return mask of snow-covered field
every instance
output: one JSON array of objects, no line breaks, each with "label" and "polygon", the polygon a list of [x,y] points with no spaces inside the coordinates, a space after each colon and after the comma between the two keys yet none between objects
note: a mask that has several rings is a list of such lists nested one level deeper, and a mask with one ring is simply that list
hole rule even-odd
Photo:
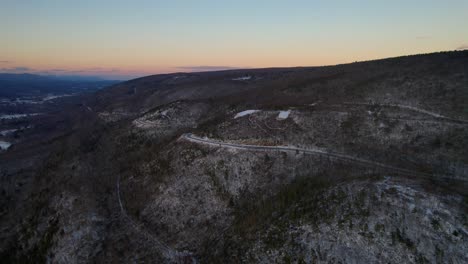
[{"label": "snow-covered field", "polygon": [[234,118],[235,119],[239,118],[240,117],[246,116],[260,111],[262,110],[246,110],[241,112],[240,112],[235,115]]},{"label": "snow-covered field", "polygon": [[11,145],[11,143],[4,141],[0,141],[0,150],[7,150]]},{"label": "snow-covered field", "polygon": [[288,111],[280,111],[280,112],[277,118],[279,120],[283,120],[288,118],[290,114],[291,110],[286,110]]}]

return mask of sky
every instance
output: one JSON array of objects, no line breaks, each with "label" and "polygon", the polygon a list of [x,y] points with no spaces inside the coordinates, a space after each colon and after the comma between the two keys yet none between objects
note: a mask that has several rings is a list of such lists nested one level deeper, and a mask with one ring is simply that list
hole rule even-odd
[{"label": "sky", "polygon": [[284,0],[238,0],[234,1],[208,0],[127,1],[71,0],[0,0],[0,72],[24,72],[59,75],[88,75],[111,79],[126,79],[159,73],[200,71],[239,68],[306,66],[330,65],[388,57],[468,48],[468,0],[411,1],[351,0],[344,1]]}]

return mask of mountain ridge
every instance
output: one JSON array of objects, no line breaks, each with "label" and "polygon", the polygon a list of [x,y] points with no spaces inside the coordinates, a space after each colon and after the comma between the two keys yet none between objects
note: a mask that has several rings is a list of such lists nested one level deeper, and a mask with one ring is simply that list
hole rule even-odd
[{"label": "mountain ridge", "polygon": [[[148,76],[120,83],[93,93],[79,96],[62,111],[41,118],[37,127],[0,155],[2,208],[0,247],[1,258],[7,262],[26,262],[43,261],[75,263],[92,262],[106,263],[125,262],[190,263],[301,263],[330,262],[383,263],[467,262],[468,245],[467,207],[468,151],[468,110],[468,51],[440,53],[325,67],[232,70],[219,72],[181,73]],[[288,146],[282,152],[273,146]]]}]

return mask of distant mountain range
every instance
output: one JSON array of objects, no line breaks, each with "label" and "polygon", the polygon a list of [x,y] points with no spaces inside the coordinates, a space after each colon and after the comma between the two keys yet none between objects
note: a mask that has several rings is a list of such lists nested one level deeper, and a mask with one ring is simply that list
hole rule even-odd
[{"label": "distant mountain range", "polygon": [[47,76],[25,73],[20,74],[0,73],[0,97],[34,96],[45,94],[55,94],[74,93],[88,91],[93,91],[116,83],[119,81],[109,80],[103,80],[95,77],[77,76]]}]

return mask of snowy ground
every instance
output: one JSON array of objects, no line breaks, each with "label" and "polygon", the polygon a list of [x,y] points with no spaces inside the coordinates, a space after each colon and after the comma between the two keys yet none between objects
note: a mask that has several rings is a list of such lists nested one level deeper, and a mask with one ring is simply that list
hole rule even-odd
[{"label": "snowy ground", "polygon": [[235,119],[239,118],[240,117],[246,116],[257,112],[259,112],[262,110],[246,110],[241,112],[240,112],[235,115],[234,118]]},{"label": "snowy ground", "polygon": [[56,95],[50,94],[43,98],[43,101],[47,101],[63,97],[67,97],[77,95],[75,94],[66,94]]},{"label": "snowy ground", "polygon": [[4,141],[0,141],[0,150],[7,150],[11,145],[11,143]]},{"label": "snowy ground", "polygon": [[[410,110],[428,115],[437,118],[443,119],[460,122],[467,123],[468,123],[468,120],[453,118],[445,116],[440,114],[416,107],[408,105],[396,104],[377,104],[358,102],[346,102],[343,104],[354,105],[360,105],[377,106],[396,107],[398,108]],[[372,112],[368,113],[371,114],[371,113]]]},{"label": "snowy ground", "polygon": [[277,118],[279,120],[283,120],[288,118],[291,112],[291,110],[286,110],[288,111],[280,111],[280,112]]},{"label": "snowy ground", "polygon": [[12,105],[25,104],[42,104],[49,101],[54,100],[58,98],[74,96],[78,94],[76,93],[72,93],[74,94],[58,94],[60,95],[49,94],[41,98],[42,97],[23,97],[14,99],[14,100],[6,98],[1,98],[0,100],[0,104]]},{"label": "snowy ground", "polygon": [[43,113],[32,113],[30,114],[6,114],[0,115],[0,120],[16,119],[21,118],[33,116],[40,115]]},{"label": "snowy ground", "polygon": [[234,78],[231,80],[238,81],[243,81],[250,80],[251,78],[251,76],[245,76],[241,77]]},{"label": "snowy ground", "polygon": [[26,104],[41,104],[44,102],[32,99],[27,99],[17,98],[14,100],[7,99],[5,100],[0,100],[0,103],[3,104],[9,105]]},{"label": "snowy ground", "polygon": [[0,131],[0,135],[2,136],[6,136],[12,133],[13,133],[19,129],[7,129],[9,130],[4,130]]}]

